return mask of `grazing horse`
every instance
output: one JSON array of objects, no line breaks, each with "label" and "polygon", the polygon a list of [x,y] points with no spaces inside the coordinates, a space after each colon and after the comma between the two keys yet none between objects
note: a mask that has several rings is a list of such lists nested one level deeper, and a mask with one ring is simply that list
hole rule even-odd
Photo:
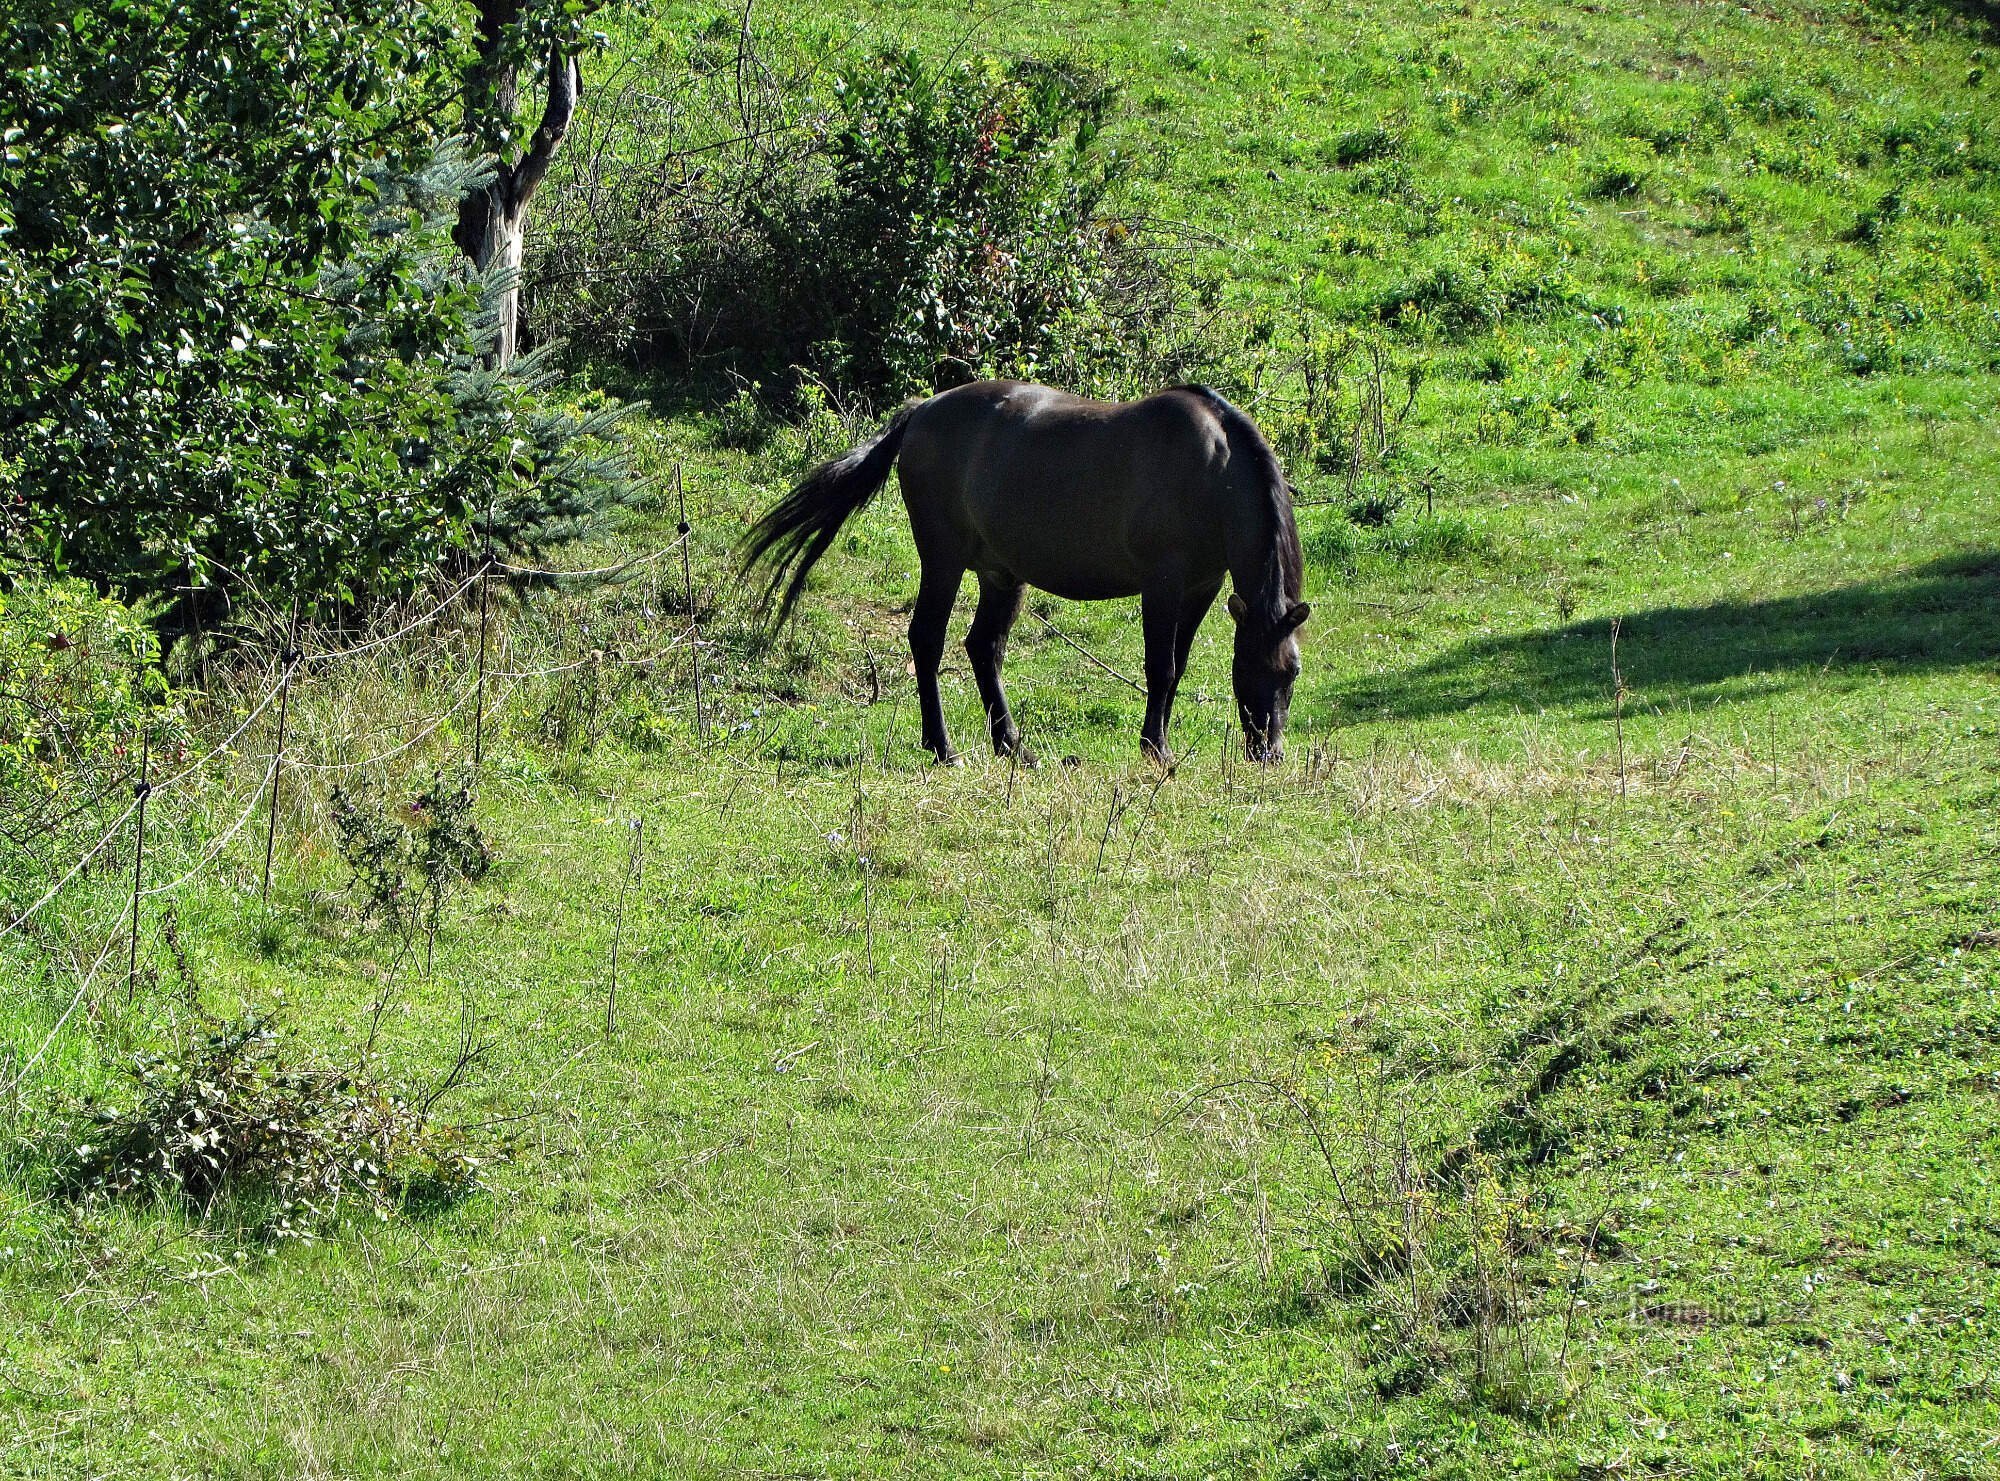
[{"label": "grazing horse", "polygon": [[895,463],[922,570],[909,630],[922,713],[922,743],[941,763],[954,760],[936,679],[955,599],[966,569],[977,573],[981,593],[965,644],[997,754],[1011,755],[1021,739],[1000,681],[1005,648],[1028,584],[1073,601],[1140,596],[1147,691],[1142,751],[1164,764],[1171,711],[1195,633],[1228,576],[1235,631],[1233,686],[1250,758],[1276,762],[1300,660],[1296,633],[1310,611],[1301,599],[1302,559],[1287,482],[1268,443],[1249,418],[1208,387],[1182,386],[1129,403],[1100,403],[1037,384],[986,380],[906,405],[874,439],[819,467],[752,527],[743,570],[767,569],[766,608],[782,589],[781,623],[844,522],[877,493]]}]

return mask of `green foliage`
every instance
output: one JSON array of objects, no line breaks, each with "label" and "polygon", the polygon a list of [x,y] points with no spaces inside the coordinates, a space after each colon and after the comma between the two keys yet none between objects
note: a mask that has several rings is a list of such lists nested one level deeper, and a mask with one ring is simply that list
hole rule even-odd
[{"label": "green foliage", "polygon": [[225,1195],[259,1205],[258,1233],[267,1240],[313,1238],[351,1207],[387,1219],[413,1194],[428,1201],[459,1196],[476,1186],[478,1162],[466,1153],[461,1136],[431,1123],[432,1094],[420,1095],[392,1084],[366,1063],[346,1069],[317,1063],[301,1054],[270,1013],[246,1013],[234,1021],[217,1020],[195,1006],[183,1042],[170,1052],[144,1052],[130,1059],[125,1097],[88,1106],[52,1161],[71,1194],[85,1199],[165,1193],[206,1216]]},{"label": "green foliage", "polygon": [[1399,136],[1379,126],[1349,131],[1334,141],[1331,152],[1331,161],[1341,168],[1351,168],[1364,162],[1399,156],[1402,151],[1402,141]]},{"label": "green foliage", "polygon": [[[646,360],[722,358],[743,377],[771,388],[795,369],[844,392],[897,394],[1005,372],[1079,386],[1134,389],[1163,377],[1182,350],[1187,279],[1168,262],[1162,242],[1118,209],[1127,162],[1104,141],[1118,95],[1104,75],[1075,62],[978,58],[940,63],[902,48],[854,59],[805,43],[796,76],[782,71],[762,102],[729,104],[730,78],[766,69],[753,51],[730,72],[701,64],[720,39],[705,31],[691,44],[696,76],[618,93],[602,104],[599,125],[618,135],[619,149],[561,165],[549,188],[553,236],[532,268],[537,323],[572,332],[585,347],[636,350]],[[698,129],[716,107],[762,107],[747,130],[788,141],[784,149],[705,139]],[[677,53],[648,61],[655,70],[686,65]],[[831,100],[811,90],[833,71]]]},{"label": "green foliage", "polygon": [[1644,187],[1647,179],[1647,171],[1643,166],[1627,161],[1620,160],[1603,163],[1594,169],[1587,186],[1588,192],[1592,197],[1608,200],[1624,200],[1638,195]]},{"label": "green foliage", "polygon": [[391,804],[384,789],[365,786],[336,788],[331,798],[332,818],[340,851],[351,872],[350,887],[362,897],[364,913],[404,935],[419,931],[435,936],[447,901],[459,885],[483,877],[492,864],[491,852],[473,815],[473,775],[468,765],[435,768],[415,794]]},{"label": "green foliage", "polygon": [[40,0],[0,31],[0,308],[0,464],[29,514],[20,538],[43,561],[135,595],[183,591],[176,621],[189,622],[221,585],[300,593],[309,604],[357,604],[406,590],[467,544],[473,519],[496,501],[508,512],[495,533],[512,548],[529,548],[633,497],[632,481],[602,459],[603,420],[564,440],[545,374],[485,372],[492,290],[453,255],[446,233],[460,198],[483,178],[435,124],[461,54],[457,15],[410,0],[166,4],[152,0],[71,12]]},{"label": "green foliage", "polygon": [[54,861],[68,859],[85,835],[102,826],[104,812],[129,800],[128,784],[137,778],[142,733],[162,760],[183,753],[187,732],[178,696],[166,688],[158,670],[158,640],[144,615],[98,595],[88,584],[72,579],[23,579],[0,595],[0,841],[0,890],[15,879],[17,862],[38,879]]},{"label": "green foliage", "polygon": [[1148,336],[1168,331],[1144,312],[1174,305],[1139,303],[1140,318],[1118,334],[1108,311],[1134,307],[1113,302],[1113,283],[1136,265],[1128,226],[1101,218],[1121,165],[1099,142],[1116,93],[1103,78],[1075,66],[1034,62],[1004,65],[986,58],[940,67],[910,51],[894,51],[845,70],[836,91],[840,109],[826,141],[832,185],[793,214],[767,218],[772,261],[807,267],[789,275],[788,334],[806,362],[847,383],[901,391],[1002,373],[1090,386],[1127,368],[1119,360],[1149,350]]}]

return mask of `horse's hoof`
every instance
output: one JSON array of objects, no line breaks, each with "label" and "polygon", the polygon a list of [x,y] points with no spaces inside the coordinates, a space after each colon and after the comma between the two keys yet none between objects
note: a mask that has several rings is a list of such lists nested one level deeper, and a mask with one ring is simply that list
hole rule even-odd
[{"label": "horse's hoof", "polygon": [[964,758],[953,752],[934,753],[934,765],[942,767],[959,767],[965,765]]}]

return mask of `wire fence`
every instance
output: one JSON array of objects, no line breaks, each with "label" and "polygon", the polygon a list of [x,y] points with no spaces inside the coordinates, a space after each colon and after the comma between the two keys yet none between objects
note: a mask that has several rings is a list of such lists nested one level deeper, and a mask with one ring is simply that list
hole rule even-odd
[{"label": "wire fence", "polygon": [[[294,621],[277,671],[252,697],[221,738],[159,779],[150,776],[150,750],[142,745],[139,769],[128,777],[132,797],[40,894],[0,924],[0,942],[23,933],[97,864],[123,848],[131,850],[131,883],[112,920],[100,920],[88,935],[107,932],[87,967],[75,962],[76,990],[32,1053],[18,1059],[3,1095],[15,1095],[97,985],[122,943],[135,975],[145,905],[155,905],[214,873],[262,808],[267,818],[264,887],[268,897],[271,848],[276,836],[279,782],[291,768],[324,780],[377,769],[420,748],[472,706],[480,718],[506,704],[526,684],[593,668],[650,670],[677,652],[697,652],[702,640],[694,613],[692,575],[687,553],[692,531],[683,514],[675,537],[656,549],[611,565],[573,570],[516,564],[488,558],[474,573],[387,631],[343,643],[303,647]],[[398,649],[445,622],[476,589],[483,598],[492,581],[605,582],[654,565],[679,552],[687,575],[689,614],[684,624],[642,653],[594,650],[570,661],[530,666],[488,666],[487,603],[482,599],[476,668],[423,714],[384,728],[392,733],[416,727],[381,749],[330,759],[286,734],[285,719],[292,692],[303,683],[322,685],[360,659]],[[173,878],[147,883],[147,812],[216,772],[217,765],[241,754],[246,735],[278,706],[277,737],[247,791],[218,810],[227,820]],[[352,746],[368,737],[341,737],[336,746]],[[156,821],[150,833],[157,853],[162,831]],[[480,749],[476,741],[468,749],[476,764]]]},{"label": "wire fence", "polygon": [[[671,540],[643,554],[610,565],[567,570],[484,559],[477,571],[387,630],[343,642],[310,641],[328,635],[299,630],[296,609],[283,624],[287,639],[274,670],[244,702],[222,737],[157,780],[150,775],[150,752],[143,744],[130,800],[43,892],[0,925],[0,942],[21,933],[98,863],[129,847],[129,889],[83,934],[102,948],[69,963],[77,989],[31,1055],[18,1057],[6,1095],[14,1096],[63,1031],[124,945],[129,989],[135,989],[147,910],[221,871],[232,847],[262,812],[265,819],[262,895],[268,901],[283,778],[294,770],[323,783],[379,769],[416,751],[472,709],[471,738],[454,735],[450,745],[477,769],[483,758],[484,722],[531,684],[587,671],[651,671],[677,654],[686,654],[697,743],[720,754],[758,754],[778,730],[749,735],[752,726],[711,726],[704,691],[702,635],[683,485],[677,468],[678,531]],[[678,555],[685,619],[642,652],[630,652],[611,642],[564,661],[538,664],[493,663],[489,592],[493,582],[613,581]],[[451,683],[413,715],[359,734],[315,735],[303,742],[287,729],[295,690],[337,683],[359,684],[356,662],[412,653],[413,641],[429,653],[452,651],[447,633],[430,634],[468,608],[477,591],[476,654]],[[181,838],[204,805],[221,822],[169,880],[148,883],[148,848],[160,853],[163,834]],[[275,735],[246,790],[230,796],[225,764],[243,755],[248,735],[276,709]],[[1042,625],[1116,682],[1141,687],[1038,615]],[[164,802],[188,798],[177,828],[161,826]],[[191,795],[205,777],[222,784]]]}]

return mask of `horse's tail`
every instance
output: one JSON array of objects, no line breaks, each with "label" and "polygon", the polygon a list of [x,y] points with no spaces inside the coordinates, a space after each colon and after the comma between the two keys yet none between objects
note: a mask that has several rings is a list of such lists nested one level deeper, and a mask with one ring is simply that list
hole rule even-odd
[{"label": "horse's tail", "polygon": [[762,567],[769,573],[759,600],[766,613],[781,591],[776,622],[781,625],[789,615],[811,570],[826,552],[844,523],[870,500],[884,484],[897,457],[915,405],[903,407],[878,435],[841,456],[818,466],[751,529],[744,546],[743,572]]}]

